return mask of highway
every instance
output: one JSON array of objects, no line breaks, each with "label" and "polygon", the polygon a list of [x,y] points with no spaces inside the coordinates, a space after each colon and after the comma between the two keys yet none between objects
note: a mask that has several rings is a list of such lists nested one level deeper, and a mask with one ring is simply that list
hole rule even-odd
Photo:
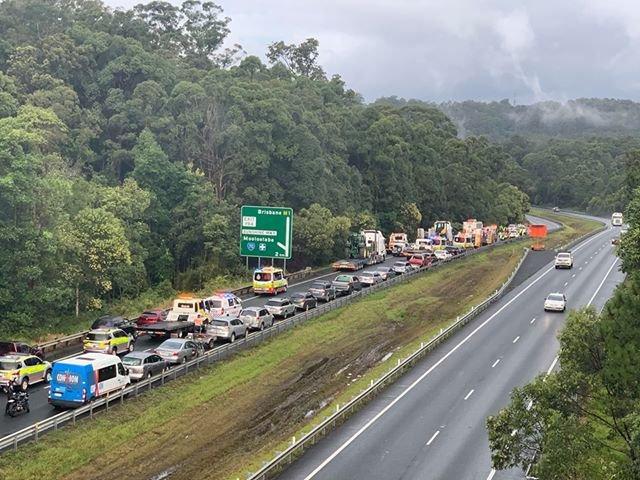
[{"label": "highway", "polygon": [[[6,416],[0,416],[0,437],[13,433],[59,413],[47,403],[48,386],[41,383],[33,385],[29,389],[31,410],[29,414],[13,418]],[[296,292],[303,292],[307,291],[311,283],[319,279],[332,280],[336,275],[336,271],[313,276],[290,285],[287,292],[276,296],[288,296]],[[164,340],[147,336],[140,336],[135,345],[135,350],[148,350],[156,347]],[[247,295],[242,298],[243,306],[261,306],[273,296],[263,296]],[[530,221],[537,223],[545,223],[550,230],[557,229],[558,225],[548,220],[535,217],[529,217]],[[385,262],[370,268],[371,269],[382,266],[389,266],[399,259],[390,255]]]},{"label": "highway", "polygon": [[488,480],[523,478],[522,471],[496,472],[491,468],[485,419],[508,403],[509,394],[514,387],[525,384],[536,376],[557,367],[557,335],[565,320],[565,313],[544,313],[543,302],[549,292],[565,292],[571,309],[589,305],[601,309],[623,277],[610,240],[619,229],[608,229],[573,248],[574,268],[570,270],[556,270],[549,264],[529,278],[433,352],[373,401],[309,450],[280,475],[281,479],[311,480],[374,479],[384,480],[423,479]]}]

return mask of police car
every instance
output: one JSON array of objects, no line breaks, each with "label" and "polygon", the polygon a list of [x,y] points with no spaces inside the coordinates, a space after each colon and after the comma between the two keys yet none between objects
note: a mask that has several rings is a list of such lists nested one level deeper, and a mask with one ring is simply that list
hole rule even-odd
[{"label": "police car", "polygon": [[9,354],[0,357],[0,386],[8,386],[12,381],[17,380],[25,391],[30,384],[42,381],[49,383],[51,379],[52,364],[34,355],[26,354]]},{"label": "police car", "polygon": [[238,317],[242,309],[242,304],[240,299],[234,294],[225,292],[223,293],[218,293],[204,299],[205,308],[208,312],[209,318],[212,319],[215,317],[225,316],[230,317]]}]

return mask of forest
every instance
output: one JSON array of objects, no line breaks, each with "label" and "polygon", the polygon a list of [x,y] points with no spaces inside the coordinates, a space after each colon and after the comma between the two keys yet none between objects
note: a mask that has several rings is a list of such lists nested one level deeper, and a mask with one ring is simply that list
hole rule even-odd
[{"label": "forest", "polygon": [[225,42],[232,24],[218,4],[188,0],[179,5],[156,1],[127,10],[113,10],[94,0],[5,0],[0,3],[0,307],[0,331],[15,333],[35,328],[50,319],[103,309],[117,299],[135,297],[153,287],[195,291],[213,278],[242,274],[244,265],[238,254],[239,207],[243,204],[291,206],[295,211],[294,265],[319,264],[341,255],[349,230],[369,226],[389,230],[427,225],[440,217],[459,222],[470,216],[502,224],[522,219],[530,200],[515,184],[525,173],[504,148],[481,137],[459,138],[454,123],[439,109],[426,105],[369,105],[337,75],[327,77],[318,60],[318,43],[313,37],[295,45],[274,39],[263,60]]}]

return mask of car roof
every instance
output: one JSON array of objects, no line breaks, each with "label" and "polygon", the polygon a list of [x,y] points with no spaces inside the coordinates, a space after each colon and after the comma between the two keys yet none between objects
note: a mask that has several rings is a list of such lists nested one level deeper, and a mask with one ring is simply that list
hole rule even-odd
[{"label": "car roof", "polygon": [[183,344],[190,340],[191,339],[181,338],[177,338],[174,337],[167,339],[160,344],[159,347],[163,347],[161,346],[168,342],[178,342]]},{"label": "car roof", "polygon": [[139,358],[143,359],[155,354],[153,352],[141,351],[134,351],[125,355],[124,359],[125,358],[129,357],[130,358]]},{"label": "car roof", "polygon": [[232,293],[226,292],[222,292],[220,293],[216,293],[208,297],[206,297],[206,299],[219,298],[229,299],[230,298],[236,298],[236,295]]},{"label": "car roof", "polygon": [[69,364],[83,366],[93,364],[98,368],[116,363],[120,361],[119,356],[101,353],[82,353],[77,356],[62,360],[55,361],[55,364]]},{"label": "car roof", "polygon": [[259,272],[268,273],[281,272],[284,270],[283,269],[276,267],[263,267],[265,268],[257,269],[254,272],[254,273]]},{"label": "car roof", "polygon": [[27,358],[33,357],[36,355],[27,354],[13,353],[9,353],[2,356],[0,356],[0,361],[21,361]]},{"label": "car roof", "polygon": [[113,327],[100,327],[102,328],[98,328],[90,330],[89,333],[112,333],[116,331],[123,331],[119,328]]},{"label": "car roof", "polygon": [[264,309],[264,307],[252,306],[248,306],[250,307],[245,307],[244,306],[243,311],[247,310],[252,311],[259,311]]}]

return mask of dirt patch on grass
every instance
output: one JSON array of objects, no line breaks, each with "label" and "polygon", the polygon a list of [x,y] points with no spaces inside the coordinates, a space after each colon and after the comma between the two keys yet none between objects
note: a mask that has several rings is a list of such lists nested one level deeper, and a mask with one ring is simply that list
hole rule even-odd
[{"label": "dirt patch on grass", "polygon": [[[378,364],[386,354],[455,318],[498,287],[521,257],[522,245],[507,245],[495,250],[461,260],[392,289],[376,293],[361,301],[316,319],[269,342],[142,397],[101,416],[99,420],[53,434],[37,445],[0,458],[0,477],[7,479],[32,478],[99,479],[122,476],[132,479],[150,479],[163,472],[171,471],[170,480],[227,478],[254,458],[271,452],[274,446],[297,432],[308,420],[310,412],[315,412],[346,389],[356,379]],[[27,449],[30,455],[22,461]]]}]

